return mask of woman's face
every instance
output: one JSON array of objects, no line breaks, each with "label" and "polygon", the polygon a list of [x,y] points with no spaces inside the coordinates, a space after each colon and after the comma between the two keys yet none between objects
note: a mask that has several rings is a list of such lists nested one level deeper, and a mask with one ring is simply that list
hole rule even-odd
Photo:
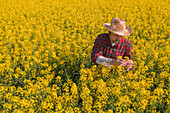
[{"label": "woman's face", "polygon": [[116,43],[120,41],[119,40],[123,37],[121,36],[111,32],[110,36],[110,40],[112,43]]}]

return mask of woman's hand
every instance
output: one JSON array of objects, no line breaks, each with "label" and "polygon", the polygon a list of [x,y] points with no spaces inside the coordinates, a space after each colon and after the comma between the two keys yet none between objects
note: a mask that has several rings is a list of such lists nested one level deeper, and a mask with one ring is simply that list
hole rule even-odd
[{"label": "woman's hand", "polygon": [[133,65],[133,61],[131,60],[126,61],[123,59],[117,58],[119,59],[112,59],[110,63],[110,65],[120,66],[120,65],[126,68],[126,69],[130,69]]},{"label": "woman's hand", "polygon": [[[116,59],[112,59],[110,63],[110,65],[120,66],[120,65],[124,67],[127,65],[127,61],[126,61],[123,59],[118,58]],[[128,66],[129,66],[129,65],[128,64]]]},{"label": "woman's hand", "polygon": [[128,60],[126,65],[124,66],[126,69],[130,69],[133,65],[133,61],[132,60]]}]

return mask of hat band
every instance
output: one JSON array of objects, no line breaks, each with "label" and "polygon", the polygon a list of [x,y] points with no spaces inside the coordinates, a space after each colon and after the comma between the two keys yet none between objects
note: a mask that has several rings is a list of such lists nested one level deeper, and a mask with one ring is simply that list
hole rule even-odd
[{"label": "hat band", "polygon": [[122,30],[118,30],[113,28],[111,30],[119,32],[124,32],[125,30],[126,29]]},{"label": "hat band", "polygon": [[[123,28],[123,30],[118,30],[118,29],[116,26],[112,25],[111,25],[111,30],[113,30],[119,32],[124,32],[126,28],[125,24],[124,26],[122,26]],[[119,25],[119,27],[120,27],[120,26]]]}]

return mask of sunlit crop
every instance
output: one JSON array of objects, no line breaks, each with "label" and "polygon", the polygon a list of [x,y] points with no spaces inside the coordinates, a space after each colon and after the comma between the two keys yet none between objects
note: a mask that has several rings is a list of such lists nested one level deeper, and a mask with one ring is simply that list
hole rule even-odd
[{"label": "sunlit crop", "polygon": [[[169,19],[169,14],[168,9],[169,4],[168,0],[0,0],[0,112],[9,113],[21,113],[46,112],[89,113],[112,113],[117,112],[134,113],[132,112],[141,113],[170,112],[170,57]],[[122,66],[108,68],[103,66],[97,66],[92,63],[90,58],[94,41],[98,34],[103,33],[107,33],[107,29],[103,25],[103,23],[109,23],[113,17],[119,17],[125,20],[127,25],[132,28],[132,34],[124,37],[131,41],[133,48],[133,59],[134,65],[132,71],[124,72]]]}]

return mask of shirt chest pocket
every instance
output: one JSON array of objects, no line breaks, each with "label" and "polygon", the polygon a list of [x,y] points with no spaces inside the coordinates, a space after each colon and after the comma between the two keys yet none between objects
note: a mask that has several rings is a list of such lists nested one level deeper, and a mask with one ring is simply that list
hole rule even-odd
[{"label": "shirt chest pocket", "polygon": [[114,58],[115,59],[119,56],[123,56],[125,52],[123,49],[118,49],[110,47],[105,47],[101,50],[103,50],[102,53],[103,51],[103,56],[109,58]]}]

